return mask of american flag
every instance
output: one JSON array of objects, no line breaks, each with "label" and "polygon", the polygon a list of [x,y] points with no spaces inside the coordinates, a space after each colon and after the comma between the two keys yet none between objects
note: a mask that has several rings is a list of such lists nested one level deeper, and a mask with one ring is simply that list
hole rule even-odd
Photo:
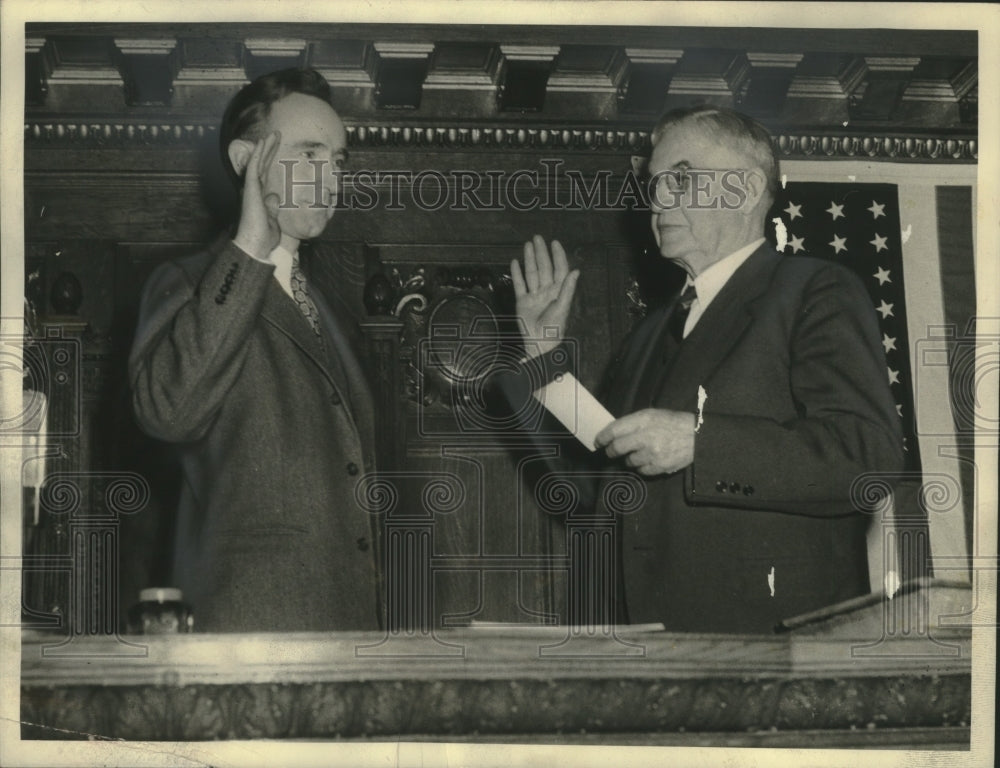
[{"label": "american flag", "polygon": [[886,375],[902,423],[907,470],[920,471],[920,460],[915,431],[913,390],[906,316],[901,232],[897,188],[894,184],[803,182],[789,182],[782,191],[772,212],[770,229],[779,247],[784,243],[784,254],[792,256],[809,256],[833,260],[852,270],[862,280],[871,298],[873,312],[878,322],[885,357]]}]

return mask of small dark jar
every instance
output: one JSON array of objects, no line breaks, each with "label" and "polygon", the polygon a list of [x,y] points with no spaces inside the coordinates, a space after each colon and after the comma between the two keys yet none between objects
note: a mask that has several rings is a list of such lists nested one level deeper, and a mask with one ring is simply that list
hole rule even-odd
[{"label": "small dark jar", "polygon": [[140,591],[139,602],[130,608],[128,614],[128,633],[133,634],[165,634],[188,633],[193,630],[193,613],[190,605],[184,603],[181,590],[176,588],[148,588]]}]

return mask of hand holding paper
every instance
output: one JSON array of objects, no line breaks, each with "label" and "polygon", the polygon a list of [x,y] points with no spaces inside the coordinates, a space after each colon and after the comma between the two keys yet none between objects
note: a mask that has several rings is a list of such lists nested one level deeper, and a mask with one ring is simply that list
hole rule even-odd
[{"label": "hand holding paper", "polygon": [[556,380],[536,391],[534,395],[552,415],[591,451],[596,451],[595,438],[599,432],[614,421],[613,415],[581,384],[569,372],[561,375]]},{"label": "hand holding paper", "polygon": [[611,459],[624,456],[626,463],[644,475],[652,475],[677,472],[693,463],[696,426],[695,414],[662,409],[651,408],[635,412],[619,419],[607,426],[595,437],[597,448],[604,448]]}]

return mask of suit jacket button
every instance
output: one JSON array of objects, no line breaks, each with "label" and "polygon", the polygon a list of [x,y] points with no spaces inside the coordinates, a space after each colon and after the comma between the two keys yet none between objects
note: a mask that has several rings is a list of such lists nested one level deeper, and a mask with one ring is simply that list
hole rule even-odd
[{"label": "suit jacket button", "polygon": [[334,391],[330,396],[330,400],[331,404],[336,405],[341,405],[341,399],[339,395]]},{"label": "suit jacket button", "polygon": [[754,492],[753,486],[749,485],[744,485],[742,491],[745,496],[752,496]]},{"label": "suit jacket button", "polygon": [[739,483],[730,483],[729,490],[733,493],[739,493],[741,488]]},{"label": "suit jacket button", "polygon": [[359,470],[358,466],[355,463],[351,462],[346,465],[346,470],[349,475],[354,476],[358,474]]},{"label": "suit jacket button", "polygon": [[359,550],[363,552],[368,551],[369,547],[367,540],[363,537],[357,539],[356,543]]},{"label": "suit jacket button", "polygon": [[719,492],[725,493],[728,489],[727,484],[723,481],[718,481],[715,486],[715,489]]}]

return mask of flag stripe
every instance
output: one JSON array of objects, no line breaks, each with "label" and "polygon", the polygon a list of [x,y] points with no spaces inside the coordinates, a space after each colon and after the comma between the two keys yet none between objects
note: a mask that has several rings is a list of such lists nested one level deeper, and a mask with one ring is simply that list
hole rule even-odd
[{"label": "flag stripe", "polygon": [[[972,377],[967,376],[969,365],[975,363],[975,347],[967,343],[972,335],[970,324],[977,317],[973,237],[972,190],[971,186],[937,186],[936,193],[938,237],[945,322],[955,328],[956,338],[949,341],[949,380],[952,396],[952,411],[957,434],[971,439],[975,424],[967,406],[973,402],[976,394]],[[970,439],[960,440],[955,452],[959,462],[967,552],[972,552],[972,542],[974,507],[974,450]]]},{"label": "flag stripe", "polygon": [[[936,476],[959,479],[959,463],[948,447],[955,444],[954,423],[949,405],[951,401],[948,368],[925,354],[924,349],[941,349],[946,327],[937,232],[936,185],[929,183],[907,185],[900,193],[900,223],[904,232],[909,231],[909,236],[903,246],[904,261],[912,278],[905,286],[908,304],[912,309],[908,317],[909,335],[914,358],[914,382],[917,430],[925,478]],[[964,520],[959,505],[950,513],[929,514],[928,521],[932,557],[963,558],[967,554]],[[961,572],[951,571],[940,575],[953,579],[962,578]]]}]

